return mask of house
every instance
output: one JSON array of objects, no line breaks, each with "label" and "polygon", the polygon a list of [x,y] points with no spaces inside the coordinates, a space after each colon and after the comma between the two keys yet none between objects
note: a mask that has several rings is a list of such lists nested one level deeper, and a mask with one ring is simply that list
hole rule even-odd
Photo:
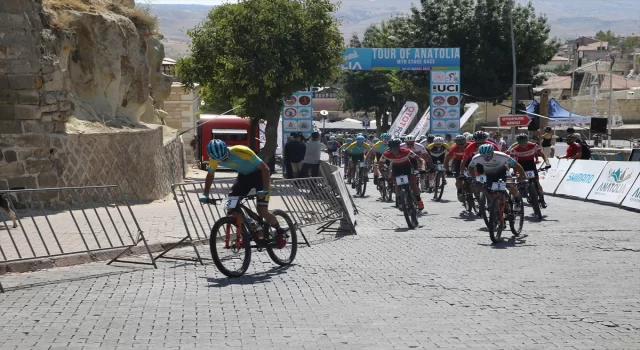
[{"label": "house", "polygon": [[[574,90],[572,95],[571,92],[571,82],[572,76],[568,74],[562,75],[551,76],[541,85],[534,89],[535,92],[539,92],[544,89],[548,89],[552,91],[552,96],[559,100],[566,100],[572,96],[578,96],[580,93],[580,89],[585,76],[584,72],[580,71],[575,73]],[[613,91],[623,91],[638,87],[640,87],[640,82],[633,80],[627,79],[623,76],[615,74],[613,76],[612,85]],[[600,91],[604,92],[609,90],[609,75],[607,72],[603,72],[599,77],[600,84],[599,85]]]},{"label": "house", "polygon": [[606,58],[610,52],[610,46],[608,42],[600,41],[592,43],[586,45],[582,45],[577,48],[579,58],[581,54],[582,56],[581,58],[587,62],[594,61]]},{"label": "house", "polygon": [[552,70],[557,68],[562,65],[568,65],[570,61],[569,58],[564,57],[560,56],[554,56],[547,64],[540,66],[540,69],[544,71],[548,70]]}]

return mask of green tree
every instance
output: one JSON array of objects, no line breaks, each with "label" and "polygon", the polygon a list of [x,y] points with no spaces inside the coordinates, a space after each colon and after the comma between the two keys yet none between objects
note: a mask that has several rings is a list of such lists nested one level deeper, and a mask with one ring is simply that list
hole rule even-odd
[{"label": "green tree", "polygon": [[295,92],[335,79],[343,59],[342,52],[344,46],[334,14],[337,8],[330,0],[246,0],[233,4],[225,4],[212,9],[205,22],[188,31],[192,42],[190,46],[192,56],[178,61],[177,68],[185,89],[194,89],[197,83],[212,96],[205,101],[221,106],[228,100],[229,105],[241,106],[241,115],[252,119],[254,125],[263,120],[267,121],[266,132],[267,141],[262,154],[265,158],[272,155],[277,143],[277,130],[283,98]]},{"label": "green tree", "polygon": [[605,32],[601,30],[596,33],[595,38],[601,41],[605,41],[609,43],[609,44],[613,46],[617,46],[621,43],[620,42],[619,38],[615,35],[615,33],[610,30],[609,30]]}]

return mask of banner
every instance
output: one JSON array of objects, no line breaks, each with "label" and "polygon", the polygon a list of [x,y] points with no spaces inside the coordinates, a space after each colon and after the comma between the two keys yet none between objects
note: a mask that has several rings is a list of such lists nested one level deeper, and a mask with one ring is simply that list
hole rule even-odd
[{"label": "banner", "polygon": [[622,202],[622,206],[628,208],[640,210],[640,177],[638,177],[634,184],[631,188],[626,197]]},{"label": "banner", "polygon": [[600,175],[607,164],[605,161],[579,160],[575,160],[573,164],[560,184],[556,192],[557,195],[562,195],[584,199],[586,199],[592,189],[600,176]]},{"label": "banner", "polygon": [[630,191],[636,181],[640,172],[640,163],[634,162],[613,161],[608,163],[602,172],[602,174],[586,199],[590,200],[609,203],[620,205]]},{"label": "banner", "polygon": [[460,134],[461,124],[460,118],[461,102],[461,88],[460,81],[461,77],[459,67],[449,67],[442,70],[434,68],[431,72],[430,76],[431,92],[430,96],[431,124],[430,129],[432,134],[439,136],[443,136],[447,134],[457,135]]},{"label": "banner", "polygon": [[413,130],[409,135],[413,136],[417,138],[418,136],[427,134],[429,130],[430,126],[430,108],[427,108],[426,112],[424,114],[419,121]]},{"label": "banner", "polygon": [[464,106],[468,108],[460,120],[460,128],[462,128],[470,118],[473,114],[479,107],[479,105],[475,103],[472,103]]},{"label": "banner", "polygon": [[362,70],[366,71],[373,70],[420,70],[447,69],[453,67],[458,70],[460,63],[460,48],[348,48],[343,52],[344,62],[339,68],[343,70]]},{"label": "banner", "polygon": [[394,121],[389,130],[389,134],[393,137],[398,137],[406,131],[418,112],[418,105],[414,102],[408,101],[403,107],[399,114]]},{"label": "banner", "polygon": [[574,160],[559,159],[555,158],[551,158],[550,161],[551,168],[544,172],[539,172],[539,181],[545,193],[553,195],[567,172],[570,168]]}]

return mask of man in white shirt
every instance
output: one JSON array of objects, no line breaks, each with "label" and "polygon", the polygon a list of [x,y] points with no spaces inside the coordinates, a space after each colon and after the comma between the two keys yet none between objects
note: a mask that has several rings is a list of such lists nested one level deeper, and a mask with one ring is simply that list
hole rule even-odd
[{"label": "man in white shirt", "polygon": [[306,151],[305,156],[303,161],[303,165],[299,177],[303,178],[308,176],[310,171],[312,177],[317,177],[318,175],[321,155],[322,151],[326,149],[326,145],[320,142],[320,136],[318,132],[314,132],[311,134],[311,138],[306,144]]}]

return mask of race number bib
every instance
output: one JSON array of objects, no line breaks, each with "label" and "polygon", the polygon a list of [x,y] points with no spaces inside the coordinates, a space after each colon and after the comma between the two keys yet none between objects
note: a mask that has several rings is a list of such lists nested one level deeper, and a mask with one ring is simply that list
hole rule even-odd
[{"label": "race number bib", "polygon": [[408,184],[408,176],[404,175],[402,176],[400,176],[396,177],[396,184],[399,185],[403,185]]},{"label": "race number bib", "polygon": [[525,173],[527,178],[535,178],[535,172],[533,171],[526,171]]},{"label": "race number bib", "polygon": [[444,165],[442,164],[437,164],[436,166],[436,170],[439,171],[443,171],[444,169]]},{"label": "race number bib", "polygon": [[496,191],[504,191],[506,188],[506,183],[502,182],[494,182],[493,184],[492,182],[491,190]]},{"label": "race number bib", "polygon": [[367,166],[366,163],[367,162],[360,162],[360,167],[364,167],[363,168]]},{"label": "race number bib", "polygon": [[239,197],[229,197],[225,199],[224,204],[224,208],[227,209],[235,209],[237,206],[239,201]]},{"label": "race number bib", "polygon": [[476,181],[480,182],[481,183],[486,183],[487,181],[487,176],[485,175],[479,175],[477,176],[476,177]]},{"label": "race number bib", "polygon": [[471,177],[471,176],[468,170],[464,170],[464,176],[467,177]]}]

